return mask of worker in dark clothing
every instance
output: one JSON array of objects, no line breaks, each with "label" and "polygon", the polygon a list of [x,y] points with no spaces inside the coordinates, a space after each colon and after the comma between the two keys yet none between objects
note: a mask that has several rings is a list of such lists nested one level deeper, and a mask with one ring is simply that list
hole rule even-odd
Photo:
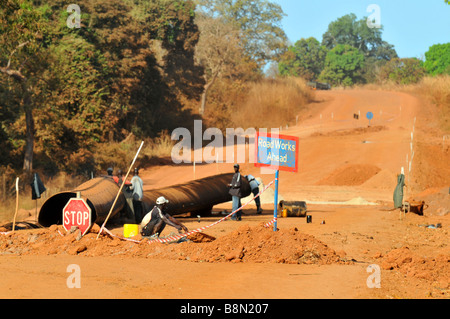
[{"label": "worker in dark clothing", "polygon": [[177,229],[180,234],[184,231],[186,234],[188,231],[188,229],[165,211],[166,205],[170,202],[163,197],[159,197],[156,202],[156,206],[146,215],[142,221],[141,226],[141,235],[144,237],[150,237],[154,236],[158,237],[162,232],[167,224]]},{"label": "worker in dark clothing", "polygon": [[[231,184],[228,185],[230,189],[229,193],[232,197],[232,212],[236,212],[241,206],[241,200],[242,196],[241,187],[242,183],[242,179],[241,175],[239,171],[240,167],[237,163],[234,167],[235,173],[233,176]],[[242,211],[239,211],[233,215],[231,219],[234,220],[241,221],[242,219]]]},{"label": "worker in dark clothing", "polygon": [[110,177],[114,176],[113,175],[113,167],[112,169],[111,167],[107,169],[107,175]]}]

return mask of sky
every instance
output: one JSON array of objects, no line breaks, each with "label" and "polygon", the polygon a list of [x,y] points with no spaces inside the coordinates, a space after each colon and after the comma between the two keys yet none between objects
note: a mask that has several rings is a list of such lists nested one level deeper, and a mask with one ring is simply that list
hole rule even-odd
[{"label": "sky", "polygon": [[379,9],[379,16],[383,27],[382,36],[383,40],[395,46],[396,51],[400,58],[414,57],[424,59],[424,55],[433,44],[450,42],[450,6],[442,0],[334,0],[271,0],[271,2],[280,4],[286,16],[282,21],[282,26],[290,42],[293,43],[302,38],[314,37],[322,42],[322,36],[327,30],[329,23],[349,13],[354,13],[358,20],[376,13],[374,10],[367,11],[369,6],[373,4],[377,5]]}]

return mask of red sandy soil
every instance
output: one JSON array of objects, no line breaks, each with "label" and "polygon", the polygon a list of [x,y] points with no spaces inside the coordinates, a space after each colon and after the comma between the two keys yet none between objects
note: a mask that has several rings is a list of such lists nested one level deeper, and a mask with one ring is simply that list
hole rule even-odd
[{"label": "red sandy soil", "polygon": [[[300,137],[300,171],[296,174],[280,172],[280,194],[286,200],[306,200],[314,222],[307,224],[304,218],[279,219],[277,233],[261,226],[272,219],[273,205],[264,205],[264,215],[256,215],[253,204],[246,208],[242,222],[227,221],[189,238],[190,242],[179,244],[156,244],[137,238],[140,242],[136,243],[101,235],[98,241],[95,231],[79,239],[78,233],[67,234],[60,227],[16,232],[0,236],[0,298],[221,298],[279,299],[314,298],[449,298],[450,249],[448,240],[450,200],[448,189],[450,185],[450,147],[442,144],[442,136],[436,125],[435,115],[424,102],[409,94],[394,92],[359,90],[317,92],[317,102],[312,104],[299,125],[281,133]],[[147,190],[185,182],[194,179],[232,171],[232,164],[197,165],[195,175],[192,166],[157,166],[144,169],[141,174]],[[406,198],[427,202],[425,216],[390,211],[397,175],[404,166],[407,172],[406,155],[410,155],[411,134],[415,117],[414,158],[411,175],[407,179]],[[81,269],[81,289],[68,289],[66,283],[69,274],[66,267],[76,263]],[[209,225],[222,217],[215,215],[201,218],[179,218],[190,230]],[[373,264],[381,266],[381,289],[371,289],[367,287],[368,267]],[[274,179],[274,174],[266,175],[249,163],[241,165],[244,174],[250,173],[261,178],[266,185]],[[358,198],[371,202],[378,206],[348,205],[340,204]],[[365,115],[369,110],[376,115],[369,128]],[[121,226],[108,225],[114,234],[121,235],[123,231]],[[216,212],[231,208],[230,203],[215,208]],[[161,236],[167,236],[174,230],[168,227]],[[353,114],[359,113],[362,119],[354,121]],[[441,228],[434,229],[427,226],[441,224]]]}]

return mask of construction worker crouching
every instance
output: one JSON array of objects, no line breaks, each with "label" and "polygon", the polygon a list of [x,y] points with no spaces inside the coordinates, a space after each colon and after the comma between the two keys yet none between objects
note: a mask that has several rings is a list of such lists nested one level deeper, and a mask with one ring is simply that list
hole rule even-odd
[{"label": "construction worker crouching", "polygon": [[177,229],[180,235],[183,231],[187,233],[188,229],[174,218],[168,214],[165,210],[169,201],[163,197],[159,197],[156,202],[156,206],[144,217],[140,226],[141,232],[142,237],[152,237],[156,235],[157,238],[162,232],[167,224]]}]

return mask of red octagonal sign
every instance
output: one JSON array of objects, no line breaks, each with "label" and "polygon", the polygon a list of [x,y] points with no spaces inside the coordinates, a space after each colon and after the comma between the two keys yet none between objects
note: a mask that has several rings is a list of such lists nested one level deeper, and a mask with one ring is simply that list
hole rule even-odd
[{"label": "red octagonal sign", "polygon": [[91,209],[87,204],[84,199],[78,198],[73,198],[68,201],[67,205],[63,208],[63,227],[67,230],[65,231],[70,231],[72,227],[76,227],[81,230],[83,237],[91,227]]}]

